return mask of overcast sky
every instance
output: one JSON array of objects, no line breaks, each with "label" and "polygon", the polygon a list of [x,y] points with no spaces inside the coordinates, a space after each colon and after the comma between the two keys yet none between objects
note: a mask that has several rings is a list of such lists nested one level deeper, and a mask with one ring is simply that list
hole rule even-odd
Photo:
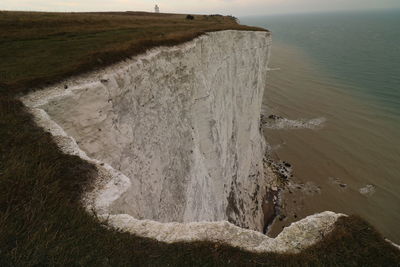
[{"label": "overcast sky", "polygon": [[270,14],[325,11],[346,10],[396,8],[400,8],[400,0],[155,0],[57,0],[0,0],[0,10],[20,10],[55,11],[125,11],[129,10],[136,11],[153,11],[155,3],[160,6],[161,12],[180,13],[202,13],[207,14],[211,13],[230,14],[237,16]]}]

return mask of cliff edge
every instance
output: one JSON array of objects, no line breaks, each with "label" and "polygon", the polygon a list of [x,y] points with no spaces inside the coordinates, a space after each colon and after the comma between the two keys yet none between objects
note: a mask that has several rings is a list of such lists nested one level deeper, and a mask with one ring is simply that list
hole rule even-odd
[{"label": "cliff edge", "polygon": [[311,216],[288,227],[274,240],[260,233],[266,222],[262,207],[267,193],[277,183],[275,174],[264,163],[265,141],[260,131],[260,119],[261,103],[266,83],[271,41],[270,33],[266,32],[229,30],[209,33],[187,43],[170,48],[161,47],[96,72],[68,80],[50,88],[23,96],[23,101],[35,116],[36,122],[53,135],[59,146],[65,153],[77,155],[95,164],[99,175],[93,191],[88,192],[84,200],[85,205],[112,226],[129,231],[138,235],[168,242],[209,240],[221,242],[253,251],[297,252],[319,240],[330,231],[340,214],[327,212]]}]

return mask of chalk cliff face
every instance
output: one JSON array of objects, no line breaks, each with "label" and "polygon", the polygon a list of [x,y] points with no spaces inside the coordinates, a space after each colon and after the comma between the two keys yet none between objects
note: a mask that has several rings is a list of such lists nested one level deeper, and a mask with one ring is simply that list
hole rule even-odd
[{"label": "chalk cliff face", "polygon": [[[281,248],[264,235],[236,227],[219,221],[229,221],[240,227],[262,231],[265,221],[262,207],[267,188],[275,183],[275,177],[270,169],[264,164],[265,142],[260,131],[260,114],[262,97],[266,83],[271,41],[269,32],[222,31],[205,35],[185,44],[170,48],[156,48],[145,54],[93,73],[67,81],[54,87],[34,93],[23,98],[24,102],[35,116],[38,124],[53,134],[60,148],[66,153],[78,155],[96,165],[99,173],[95,190],[87,195],[85,203],[113,225],[140,235],[167,242],[201,240],[215,240],[259,251],[269,251],[273,250],[290,251],[290,231],[281,234]],[[339,215],[327,213],[299,224],[303,226],[292,229],[313,229],[311,235],[302,235],[303,241],[295,238],[298,249],[319,239],[321,234],[329,230]]]},{"label": "chalk cliff face", "polygon": [[176,48],[156,50],[144,56],[111,69],[106,73],[99,75],[97,81],[74,88],[72,94],[60,100],[49,101],[43,108],[69,135],[73,136],[88,156],[107,163],[130,178],[132,186],[111,206],[112,213],[126,213],[141,219],[150,219],[162,222],[177,222],[229,220],[242,227],[259,230],[263,228],[263,213],[261,207],[267,184],[263,171],[264,139],[260,134],[259,121],[262,97],[266,83],[267,65],[270,46],[270,37],[268,32],[249,32],[228,31],[217,33],[211,33],[191,43]]}]

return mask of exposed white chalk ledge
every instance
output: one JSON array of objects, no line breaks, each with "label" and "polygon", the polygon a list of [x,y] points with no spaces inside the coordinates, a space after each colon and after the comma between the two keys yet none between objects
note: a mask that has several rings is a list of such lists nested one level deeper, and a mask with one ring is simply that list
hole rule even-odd
[{"label": "exposed white chalk ledge", "polygon": [[103,215],[101,218],[119,229],[127,231],[143,237],[152,238],[167,243],[182,242],[207,241],[223,243],[249,251],[261,253],[266,252],[289,253],[297,253],[323,239],[324,236],[333,230],[336,220],[343,215],[328,211],[309,216],[287,227],[275,238],[271,238],[257,231],[243,229],[225,221],[217,222],[168,223],[163,223],[147,220],[136,220],[131,216],[124,214],[107,216]]},{"label": "exposed white chalk ledge", "polygon": [[[164,242],[214,241],[255,252],[286,252],[297,253],[322,239],[333,227],[338,218],[345,215],[328,211],[310,216],[286,228],[274,239],[260,233],[264,224],[262,205],[267,188],[275,187],[276,178],[263,162],[265,142],[259,128],[261,103],[266,81],[271,42],[270,34],[266,32],[234,31],[223,31],[207,34],[179,46],[155,48],[144,54],[95,72],[69,79],[59,84],[24,96],[22,100],[34,116],[36,123],[52,134],[56,142],[64,153],[75,155],[94,164],[98,171],[95,189],[84,196],[83,203],[89,211],[94,211],[100,219],[106,221],[110,226]],[[228,219],[236,224],[254,230],[247,230],[229,223]]]}]

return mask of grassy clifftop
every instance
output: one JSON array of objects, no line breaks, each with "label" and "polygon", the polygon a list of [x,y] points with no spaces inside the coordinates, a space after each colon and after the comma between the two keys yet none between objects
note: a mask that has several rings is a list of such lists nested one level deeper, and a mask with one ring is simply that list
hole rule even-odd
[{"label": "grassy clifftop", "polygon": [[112,13],[50,13],[28,12],[0,12],[0,85],[9,89],[25,91],[32,87],[54,82],[67,76],[79,73],[112,63],[127,57],[141,53],[150,48],[162,45],[175,45],[192,39],[206,32],[231,29],[244,30],[265,30],[258,28],[239,25],[233,17],[196,15],[194,20],[187,20],[186,15],[172,14],[161,14],[138,12]]},{"label": "grassy clifftop", "polygon": [[231,18],[216,16],[196,16],[194,21],[187,21],[183,15],[136,13],[97,13],[83,14],[0,12],[0,210],[0,266],[134,266],[179,266],[267,265],[272,266],[326,265],[337,266],[355,265],[364,266],[397,266],[400,261],[399,252],[388,244],[370,225],[356,217],[341,218],[337,223],[336,229],[323,241],[297,255],[253,254],[215,243],[166,244],[105,228],[91,215],[86,212],[79,202],[81,193],[89,186],[96,173],[94,167],[79,158],[61,153],[49,134],[37,127],[16,96],[33,88],[57,81],[70,75],[83,72],[112,63],[128,56],[140,53],[153,46],[177,44],[191,39],[208,31],[231,29],[250,30],[257,29],[239,25]]}]

